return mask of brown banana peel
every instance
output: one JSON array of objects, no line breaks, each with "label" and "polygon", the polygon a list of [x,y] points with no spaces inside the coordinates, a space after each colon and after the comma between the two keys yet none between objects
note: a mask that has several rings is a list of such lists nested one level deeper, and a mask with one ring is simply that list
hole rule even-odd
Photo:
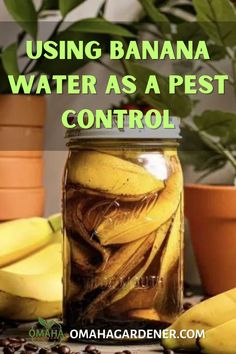
[{"label": "brown banana peel", "polygon": [[[180,257],[180,252],[181,248],[183,231],[182,222],[182,204],[180,203],[175,215],[171,229],[169,235],[167,243],[162,255],[160,273],[160,280],[159,284],[154,301],[154,307],[159,314],[169,322],[173,322],[176,317],[172,317],[172,307],[174,316],[176,316],[176,309],[181,307],[181,288],[180,284],[182,280],[182,276],[180,264],[182,260]],[[175,298],[172,294],[176,294]]]},{"label": "brown banana peel", "polygon": [[102,247],[97,241],[97,240],[90,236],[89,232],[88,232],[83,223],[78,201],[74,198],[75,199],[71,199],[66,208],[67,232],[69,236],[69,240],[72,258],[72,261],[76,267],[77,271],[82,272],[82,273],[87,272],[87,275],[97,273],[103,270],[106,264],[110,254],[110,251],[106,248]]},{"label": "brown banana peel", "polygon": [[[83,309],[80,314],[80,318],[77,320],[93,319],[97,313],[101,311],[109,305],[117,292],[130,275],[134,270],[134,264],[136,269],[142,267],[146,255],[150,250],[154,242],[155,234],[153,233],[142,239],[142,242],[139,247],[136,251],[129,259],[126,263],[121,262],[120,267],[113,278],[111,284],[104,284],[102,281],[106,279],[104,277],[97,279],[100,280],[100,285],[93,289],[89,289],[89,291],[79,295],[79,298],[81,302],[81,308]],[[91,296],[91,292],[96,294],[93,299],[88,305],[86,299]],[[88,289],[86,285],[84,289]]]},{"label": "brown banana peel", "polygon": [[175,212],[179,204],[183,181],[181,170],[177,162],[177,160],[173,167],[173,160],[172,165],[174,170],[172,174],[166,182],[166,186],[162,192],[159,195],[156,201],[145,207],[138,213],[130,213],[130,215],[120,210],[113,221],[108,218],[103,221],[95,230],[96,235],[102,245],[108,245],[125,243],[130,242],[142,237],[146,234],[154,231],[167,221]]},{"label": "brown banana peel", "polygon": [[145,273],[155,257],[163,243],[168,232],[171,222],[171,220],[169,220],[159,228],[155,233],[155,239],[150,253],[145,264],[144,265],[129,281],[113,298],[111,303],[114,303],[122,299],[134,289],[136,285],[139,280]]}]

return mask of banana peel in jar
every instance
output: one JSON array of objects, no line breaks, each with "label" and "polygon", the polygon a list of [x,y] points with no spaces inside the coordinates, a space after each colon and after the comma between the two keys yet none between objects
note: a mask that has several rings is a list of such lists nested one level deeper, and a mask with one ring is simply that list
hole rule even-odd
[{"label": "banana peel in jar", "polygon": [[130,212],[130,215],[120,210],[112,222],[109,217],[108,217],[100,224],[94,232],[102,245],[108,245],[125,243],[133,241],[144,236],[148,233],[152,232],[159,228],[163,224],[173,215],[179,205],[183,182],[182,172],[177,159],[172,158],[172,164],[173,172],[166,182],[166,186],[160,194],[154,203],[151,203],[143,208],[137,213]]},{"label": "banana peel in jar", "polygon": [[[180,204],[175,215],[168,238],[167,243],[162,255],[161,262],[160,272],[159,276],[160,280],[157,288],[156,295],[154,302],[154,307],[161,317],[163,321],[168,322],[174,322],[176,315],[176,309],[181,307],[181,289],[180,282],[182,281],[182,277],[180,265],[181,260],[180,257],[180,252],[178,252],[181,248],[183,229],[182,231],[182,205]],[[173,294],[178,294],[174,297]]]},{"label": "banana peel in jar", "polygon": [[161,247],[168,232],[171,222],[171,220],[168,220],[165,224],[160,227],[154,234],[155,236],[151,251],[145,263],[141,269],[137,272],[134,275],[120,291],[113,297],[112,302],[113,303],[114,303],[125,297],[128,294],[134,289],[137,283],[147,270]]},{"label": "banana peel in jar", "polygon": [[134,163],[109,154],[91,150],[92,151],[85,151],[83,150],[78,153],[72,153],[68,162],[68,179],[70,183],[78,184],[94,193],[100,193],[106,197],[117,198],[122,200],[133,201],[142,199],[147,194],[160,191],[165,187],[164,182],[148,172],[145,168]]},{"label": "banana peel in jar", "polygon": [[155,321],[157,322],[161,320],[158,314],[154,309],[150,308],[144,309],[137,309],[129,311],[127,314],[128,317],[137,320],[144,320]]},{"label": "banana peel in jar", "polygon": [[76,267],[77,272],[88,273],[85,275],[93,274],[97,273],[103,270],[108,260],[110,254],[109,250],[102,247],[96,239],[92,237],[85,227],[82,220],[83,216],[80,210],[79,205],[80,201],[75,198],[71,198],[67,203],[66,208],[66,231],[68,235],[69,243],[69,247],[72,252],[72,261]]},{"label": "banana peel in jar", "polygon": [[[114,296],[129,276],[131,274],[137,269],[142,268],[145,258],[146,254],[151,250],[155,237],[155,233],[153,233],[142,239],[142,242],[136,251],[130,256],[129,261],[125,263],[121,261],[119,269],[113,277],[112,281],[109,285],[106,280],[104,285],[103,281],[95,288],[87,292],[82,294],[82,298],[79,305],[83,309],[83,313],[82,310],[79,316],[81,317],[76,320],[87,320],[94,319],[97,313],[101,311],[108,306],[111,302]],[[92,298],[92,302],[88,303],[88,298]],[[104,274],[103,280],[105,280],[106,275]],[[76,302],[80,297],[78,295]],[[85,284],[85,290],[87,287]]]}]

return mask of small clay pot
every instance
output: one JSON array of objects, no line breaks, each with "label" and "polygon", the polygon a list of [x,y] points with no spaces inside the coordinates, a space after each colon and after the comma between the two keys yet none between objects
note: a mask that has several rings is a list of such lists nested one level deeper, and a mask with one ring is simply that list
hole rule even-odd
[{"label": "small clay pot", "polygon": [[0,157],[0,189],[13,188],[34,188],[41,187],[43,183],[43,158],[29,158],[7,157]]},{"label": "small clay pot", "polygon": [[0,220],[2,221],[15,219],[22,218],[26,218],[36,216],[43,216],[44,208],[45,195],[44,188],[32,188],[10,189],[0,189]]},{"label": "small clay pot", "polygon": [[0,95],[0,115],[1,117],[0,122],[0,126],[20,126],[39,127],[43,127],[45,122],[46,108],[46,101],[45,96],[27,95],[16,95],[8,94],[6,95]]},{"label": "small clay pot", "polygon": [[4,126],[6,127],[0,126],[0,156],[25,156],[25,154],[31,156],[33,155],[34,157],[39,156],[42,154],[44,139],[44,132],[43,128],[33,127],[18,127]]},{"label": "small clay pot", "polygon": [[236,195],[236,187],[226,186],[217,186],[192,184],[185,186],[185,215],[189,222],[190,231],[194,250],[202,281],[206,294],[211,295],[215,295],[230,289],[236,287]]}]

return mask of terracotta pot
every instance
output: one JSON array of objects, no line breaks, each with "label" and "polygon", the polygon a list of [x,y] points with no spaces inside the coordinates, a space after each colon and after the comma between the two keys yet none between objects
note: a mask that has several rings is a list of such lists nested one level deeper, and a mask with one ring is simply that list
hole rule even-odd
[{"label": "terracotta pot", "polygon": [[0,126],[32,126],[42,127],[44,126],[46,110],[46,101],[44,96],[22,95],[13,95],[0,95]]},{"label": "terracotta pot", "polygon": [[195,184],[185,186],[185,214],[189,222],[190,231],[193,245],[203,285],[207,294],[214,295],[235,287],[236,287],[236,194],[236,187],[224,186],[196,185]]},{"label": "terracotta pot", "polygon": [[43,160],[40,158],[28,158],[0,157],[0,188],[36,188],[42,186],[43,180]]},{"label": "terracotta pot", "polygon": [[42,154],[44,137],[44,133],[43,128],[35,127],[24,127],[2,126],[0,129],[0,156],[24,156],[24,154],[28,154],[30,156],[39,156]]},{"label": "terracotta pot", "polygon": [[23,189],[0,189],[0,221],[22,218],[26,218],[36,216],[43,216],[44,206],[44,188],[28,188]]}]

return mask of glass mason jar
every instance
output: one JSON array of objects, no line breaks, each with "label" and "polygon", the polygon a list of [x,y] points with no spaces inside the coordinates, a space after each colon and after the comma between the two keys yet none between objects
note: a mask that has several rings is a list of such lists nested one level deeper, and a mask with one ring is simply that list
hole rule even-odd
[{"label": "glass mason jar", "polygon": [[182,300],[183,198],[183,184],[181,167],[177,153],[177,140],[162,139],[81,139],[77,137],[68,144],[70,149],[65,171],[63,209],[64,221],[64,322],[67,328],[73,329],[98,328],[143,328],[152,326],[160,328],[174,321],[181,310]]}]

